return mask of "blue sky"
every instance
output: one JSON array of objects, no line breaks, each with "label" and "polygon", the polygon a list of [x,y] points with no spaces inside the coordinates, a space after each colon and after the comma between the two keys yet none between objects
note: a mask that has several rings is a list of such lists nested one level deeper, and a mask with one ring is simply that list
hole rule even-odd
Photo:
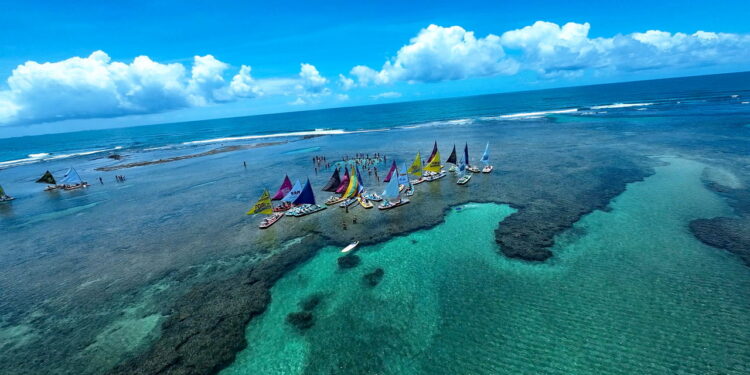
[{"label": "blue sky", "polygon": [[[519,1],[505,2],[405,2],[385,1],[364,3],[291,1],[274,3],[264,2],[108,1],[30,2],[2,2],[0,45],[0,136],[53,132],[277,112],[631,80],[750,70],[750,21],[750,1],[701,1],[662,3],[650,1],[604,2]],[[139,56],[148,56],[136,65],[133,60]],[[720,34],[696,34],[697,30]]]}]

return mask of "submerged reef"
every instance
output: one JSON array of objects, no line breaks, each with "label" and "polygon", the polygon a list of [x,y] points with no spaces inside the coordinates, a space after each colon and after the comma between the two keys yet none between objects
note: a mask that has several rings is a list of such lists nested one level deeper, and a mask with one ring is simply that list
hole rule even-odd
[{"label": "submerged reef", "polygon": [[382,279],[384,275],[384,270],[381,268],[376,268],[374,271],[363,275],[363,279],[367,286],[374,287],[378,285]]}]

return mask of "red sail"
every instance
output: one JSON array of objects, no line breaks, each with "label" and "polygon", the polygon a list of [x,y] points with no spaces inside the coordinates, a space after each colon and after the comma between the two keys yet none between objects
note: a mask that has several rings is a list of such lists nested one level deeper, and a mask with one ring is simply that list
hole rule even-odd
[{"label": "red sail", "polygon": [[272,200],[280,200],[290,192],[292,188],[292,184],[291,182],[287,174],[287,176],[285,176],[284,180],[281,186],[275,194],[271,199]]},{"label": "red sail", "polygon": [[390,169],[383,181],[385,182],[389,182],[391,178],[397,169],[396,163],[395,160],[394,160]]}]

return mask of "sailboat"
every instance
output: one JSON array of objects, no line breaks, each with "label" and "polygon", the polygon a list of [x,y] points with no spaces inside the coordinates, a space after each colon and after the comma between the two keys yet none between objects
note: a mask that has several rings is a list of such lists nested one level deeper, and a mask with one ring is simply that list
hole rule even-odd
[{"label": "sailboat", "polygon": [[70,167],[66,172],[63,178],[60,182],[60,184],[64,190],[73,190],[88,187],[88,183],[82,180],[81,178],[74,168]]},{"label": "sailboat", "polygon": [[425,181],[423,177],[423,170],[421,157],[418,151],[412,164],[407,171],[410,175],[418,176],[416,177],[418,178],[410,181],[414,185],[419,184]]},{"label": "sailboat", "polygon": [[457,184],[460,185],[464,185],[468,183],[471,178],[473,174],[473,173],[467,170],[467,166],[465,160],[462,159],[462,160],[459,166],[459,173],[461,177],[457,180]]},{"label": "sailboat", "polygon": [[[281,200],[292,190],[293,186],[287,174],[285,177],[280,187],[271,199],[272,201],[277,200]],[[278,212],[285,211],[291,208],[291,203],[287,201],[283,201],[281,205],[273,207],[273,211]]]},{"label": "sailboat", "polygon": [[487,142],[485,150],[480,160],[481,162],[485,164],[484,168],[482,169],[482,173],[489,173],[493,170],[493,166],[489,164],[489,142]]},{"label": "sailboat", "polygon": [[36,183],[44,183],[48,185],[45,189],[45,191],[49,191],[54,190],[58,188],[57,183],[54,177],[48,169],[37,181],[36,179]]},{"label": "sailboat", "polygon": [[[373,205],[370,201],[365,195],[365,183],[366,185],[365,176],[357,166],[356,170],[359,177],[359,184],[357,196],[357,200],[362,207],[366,209],[369,209],[373,207]],[[373,193],[370,195],[374,195],[378,198],[382,200],[383,199]]]},{"label": "sailboat", "polygon": [[403,162],[402,169],[398,171],[398,176],[400,188],[403,186],[405,190],[405,195],[410,196],[414,195],[414,188],[408,176],[407,171],[406,164]]},{"label": "sailboat", "polygon": [[249,215],[259,214],[270,215],[262,220],[258,227],[261,229],[265,229],[269,227],[275,223],[285,215],[279,212],[274,212],[272,203],[272,199],[267,189],[264,190],[261,196],[255,204],[247,213]]},{"label": "sailboat", "polygon": [[435,143],[432,155],[428,161],[427,166],[424,168],[425,172],[424,181],[434,181],[441,178],[445,176],[446,174],[442,169],[440,158],[440,154]]},{"label": "sailboat", "polygon": [[446,161],[446,163],[450,163],[454,165],[449,167],[448,171],[451,172],[456,172],[457,170],[458,163],[457,162],[457,157],[455,143],[454,145],[451,153]]},{"label": "sailboat", "polygon": [[386,183],[390,181],[393,175],[396,171],[397,170],[397,166],[395,160],[394,160],[386,176],[383,180],[383,182],[387,182]]},{"label": "sailboat", "polygon": [[[395,178],[390,180],[385,189],[382,195],[387,199],[377,207],[381,210],[385,210],[400,206],[409,203],[409,199],[403,198],[400,197],[398,178]],[[397,177],[398,177],[398,171],[396,171]]]},{"label": "sailboat", "polygon": [[5,193],[5,192],[1,185],[0,188],[0,202],[8,202],[14,200],[15,198],[10,196]]},{"label": "sailboat", "polygon": [[468,150],[468,143],[465,144],[464,153],[464,158],[466,165],[467,170],[474,173],[479,173],[480,171],[479,167],[473,166],[470,163],[470,162]]},{"label": "sailboat", "polygon": [[339,168],[336,168],[331,177],[327,183],[322,189],[322,191],[331,192],[335,192],[341,183],[340,175],[339,172]]},{"label": "sailboat", "polygon": [[297,197],[292,203],[297,206],[285,212],[287,216],[294,216],[298,217],[308,215],[326,209],[326,206],[316,204],[314,192],[308,178],[305,186]]},{"label": "sailboat", "polygon": [[360,192],[360,184],[357,169],[353,166],[351,169],[349,184],[344,192],[341,197],[345,199],[344,201],[338,205],[343,208],[351,205],[357,202],[357,197]]},{"label": "sailboat", "polygon": [[343,198],[343,194],[349,185],[350,177],[349,171],[344,166],[345,170],[344,177],[340,179],[340,184],[332,191],[336,193],[342,194],[342,196],[338,196],[334,195],[328,198],[324,203],[327,205],[332,205],[343,201],[347,198]]}]

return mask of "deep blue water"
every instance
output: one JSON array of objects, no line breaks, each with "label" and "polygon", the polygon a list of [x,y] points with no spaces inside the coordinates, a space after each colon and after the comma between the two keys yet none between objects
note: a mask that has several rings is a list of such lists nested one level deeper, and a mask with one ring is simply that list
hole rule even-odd
[{"label": "deep blue water", "polygon": [[[716,113],[737,112],[745,113],[750,111],[750,72],[599,85],[445,99],[320,110],[167,124],[0,139],[0,168],[43,161],[52,158],[57,160],[77,156],[81,153],[98,152],[87,156],[122,150],[136,151],[157,148],[172,148],[189,147],[185,143],[205,140],[224,143],[231,142],[226,138],[314,131],[323,129],[349,131],[427,125],[459,126],[472,121],[497,120],[498,116],[519,115],[505,119],[512,120],[534,117],[536,112],[581,109],[575,113],[564,113],[564,115],[632,116],[643,117],[655,116],[659,110],[667,111],[691,103],[690,109],[681,108],[689,115],[692,110],[696,116],[709,116]],[[611,108],[616,103],[648,103],[651,105]],[[585,110],[597,106],[606,107]]]}]

